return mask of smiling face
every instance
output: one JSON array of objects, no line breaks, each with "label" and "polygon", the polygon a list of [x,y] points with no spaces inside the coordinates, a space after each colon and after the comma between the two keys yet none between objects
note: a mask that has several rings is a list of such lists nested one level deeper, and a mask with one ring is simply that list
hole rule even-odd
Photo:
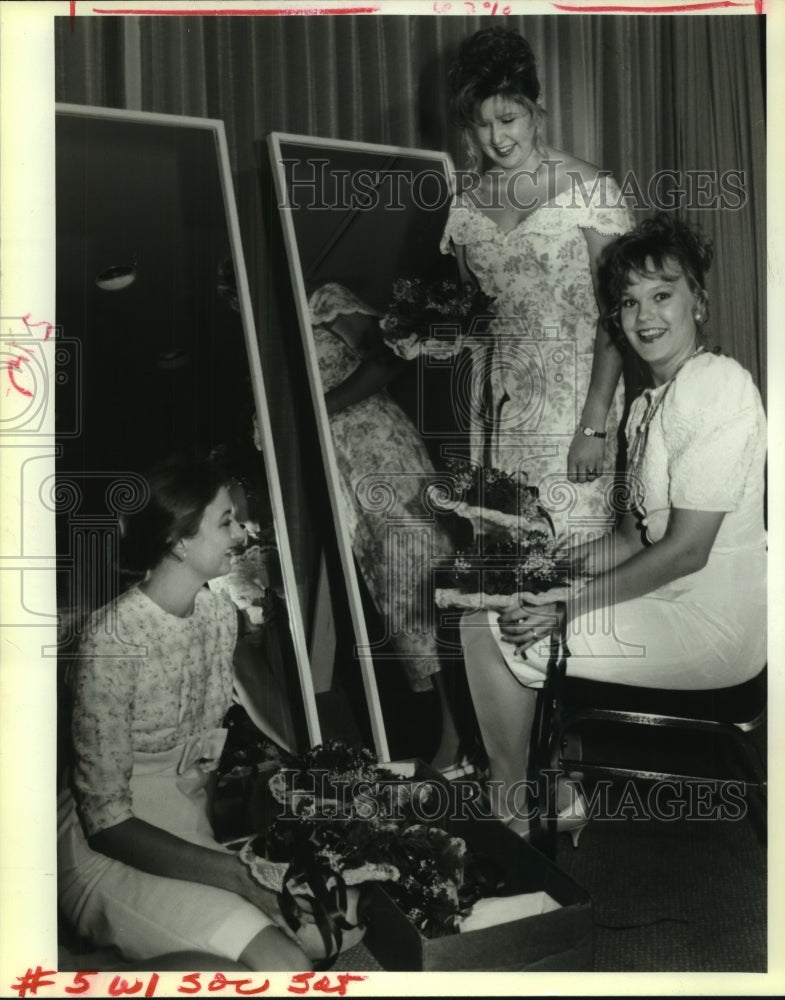
[{"label": "smiling face", "polygon": [[474,142],[492,164],[507,171],[524,168],[531,169],[537,166],[537,162],[532,162],[536,149],[536,123],[532,114],[527,107],[506,96],[496,95],[483,101],[478,110],[476,122],[472,125],[471,132]]},{"label": "smiling face", "polygon": [[641,358],[651,369],[655,384],[662,384],[673,376],[686,359],[695,352],[697,345],[696,311],[701,307],[698,293],[692,289],[682,269],[675,262],[667,261],[662,271],[655,271],[651,259],[646,259],[646,274],[631,273],[622,294],[619,318],[622,329],[629,343]]},{"label": "smiling face", "polygon": [[235,519],[231,498],[226,487],[222,486],[214,498],[205,508],[198,530],[194,536],[182,539],[178,545],[182,547],[183,561],[197,577],[205,581],[228,573],[231,568],[231,551],[244,539],[244,533]]}]

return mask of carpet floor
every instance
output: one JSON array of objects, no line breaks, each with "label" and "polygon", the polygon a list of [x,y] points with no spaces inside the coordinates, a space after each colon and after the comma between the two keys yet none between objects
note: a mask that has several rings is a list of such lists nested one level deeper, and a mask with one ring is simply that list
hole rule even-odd
[{"label": "carpet floor", "polygon": [[558,837],[556,863],[592,896],[594,922],[594,971],[619,972],[765,972],[767,968],[767,852],[749,818],[737,820],[662,820],[629,818],[623,819],[596,819],[584,829],[576,850],[566,835]]},{"label": "carpet floor", "polygon": [[[567,835],[559,834],[555,861],[560,868],[591,895],[594,921],[594,972],[729,972],[760,973],[767,972],[767,851],[749,817],[737,820],[642,820],[631,817],[593,819],[582,832],[576,849]],[[381,968],[362,944],[341,958],[341,967],[362,971]]]}]

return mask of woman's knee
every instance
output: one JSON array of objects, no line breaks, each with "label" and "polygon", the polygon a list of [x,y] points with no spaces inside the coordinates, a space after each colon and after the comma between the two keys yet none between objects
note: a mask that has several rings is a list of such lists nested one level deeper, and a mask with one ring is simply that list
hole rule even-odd
[{"label": "woman's knee", "polygon": [[476,669],[482,670],[487,663],[488,658],[499,653],[491,630],[489,617],[487,612],[474,612],[465,614],[461,620],[460,629],[461,642],[467,671],[472,672]]},{"label": "woman's knee", "polygon": [[245,967],[253,971],[310,971],[313,967],[313,963],[296,943],[289,938],[277,927],[271,925],[265,928],[256,935],[241,953],[239,960]]}]

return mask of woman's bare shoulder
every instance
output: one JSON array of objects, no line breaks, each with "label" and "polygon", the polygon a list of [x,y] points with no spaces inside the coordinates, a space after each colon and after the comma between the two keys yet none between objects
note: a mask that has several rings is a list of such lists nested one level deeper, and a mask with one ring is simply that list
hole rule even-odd
[{"label": "woman's bare shoulder", "polygon": [[556,162],[557,176],[560,174],[566,178],[578,174],[585,183],[591,183],[602,173],[608,173],[596,165],[581,159],[567,152],[549,147],[547,159]]}]

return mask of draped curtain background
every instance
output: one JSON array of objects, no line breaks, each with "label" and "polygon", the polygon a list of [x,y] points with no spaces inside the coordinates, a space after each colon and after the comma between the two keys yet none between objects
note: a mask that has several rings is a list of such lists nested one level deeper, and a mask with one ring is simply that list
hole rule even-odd
[{"label": "draped curtain background", "polygon": [[289,482],[287,518],[304,530],[292,532],[295,562],[305,579],[312,579],[312,547],[307,540],[304,482],[309,472],[296,436],[304,384],[287,360],[287,340],[300,338],[291,316],[285,262],[269,249],[278,211],[266,173],[266,134],[275,131],[447,150],[462,164],[457,134],[449,119],[446,84],[447,66],[460,41],[480,27],[504,21],[526,35],[537,54],[549,143],[611,171],[620,182],[632,174],[645,195],[650,178],[662,169],[677,171],[683,183],[688,170],[744,172],[745,203],[737,209],[714,210],[684,205],[684,216],[701,224],[716,243],[716,260],[709,279],[712,340],[748,368],[765,393],[766,244],[764,76],[764,18],[744,16],[526,16],[495,18],[390,15],[366,16],[58,18],[56,30],[56,100],[221,119],[225,121],[267,388],[282,472]]}]

